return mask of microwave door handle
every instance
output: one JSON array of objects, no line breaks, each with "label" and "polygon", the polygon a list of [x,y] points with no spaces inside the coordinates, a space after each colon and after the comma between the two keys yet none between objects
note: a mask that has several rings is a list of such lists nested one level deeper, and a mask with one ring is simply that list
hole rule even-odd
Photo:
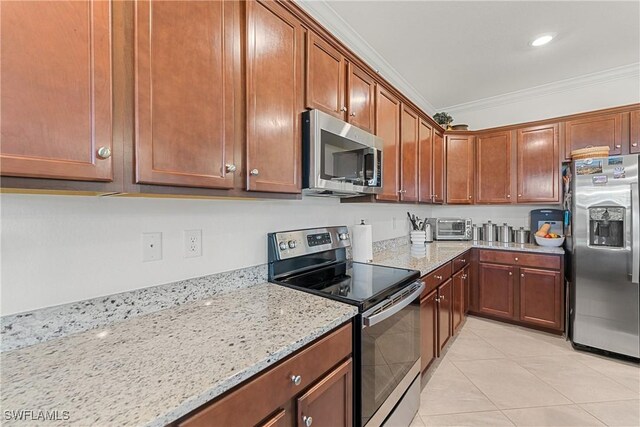
[{"label": "microwave door handle", "polygon": [[375,186],[378,182],[378,166],[377,168],[378,162],[378,152],[380,152],[376,149],[372,149],[373,155],[373,162],[372,166],[373,170],[373,176],[372,183],[369,185]]},{"label": "microwave door handle", "polygon": [[422,292],[425,288],[425,284],[420,281],[420,286],[413,292],[405,297],[403,300],[383,311],[379,313],[372,316],[365,316],[362,320],[364,327],[370,327],[385,320],[394,315],[412,303]]},{"label": "microwave door handle", "polygon": [[632,264],[631,269],[632,283],[636,284],[640,284],[640,210],[640,206],[638,190],[638,183],[631,183],[631,204],[632,226],[632,253],[631,251]]}]

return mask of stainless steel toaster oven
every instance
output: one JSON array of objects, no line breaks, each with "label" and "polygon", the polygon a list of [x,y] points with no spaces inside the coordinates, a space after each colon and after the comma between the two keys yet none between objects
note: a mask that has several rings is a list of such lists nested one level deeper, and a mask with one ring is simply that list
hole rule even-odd
[{"label": "stainless steel toaster oven", "polygon": [[432,231],[435,240],[471,240],[472,236],[472,220],[469,218],[432,218],[427,221],[431,224]]}]

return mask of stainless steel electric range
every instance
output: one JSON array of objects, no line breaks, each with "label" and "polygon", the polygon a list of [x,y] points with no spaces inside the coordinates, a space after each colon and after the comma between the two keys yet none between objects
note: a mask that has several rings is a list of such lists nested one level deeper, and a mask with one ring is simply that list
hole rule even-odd
[{"label": "stainless steel electric range", "polygon": [[417,271],[353,262],[347,256],[347,249],[351,244],[347,226],[340,226],[268,233],[269,281],[278,284],[357,306],[360,312],[355,320],[353,343],[354,365],[354,426],[409,425],[419,406],[420,382],[420,330],[419,297],[424,288]]}]

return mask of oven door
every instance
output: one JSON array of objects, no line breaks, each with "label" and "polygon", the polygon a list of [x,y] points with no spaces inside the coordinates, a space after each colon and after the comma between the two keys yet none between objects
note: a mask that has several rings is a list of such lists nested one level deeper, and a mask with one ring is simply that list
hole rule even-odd
[{"label": "oven door", "polygon": [[453,219],[438,219],[437,226],[437,240],[461,240],[465,239],[466,231],[466,225],[465,220]]},{"label": "oven door", "polygon": [[416,283],[400,291],[369,310],[362,315],[361,351],[361,425],[381,426],[419,373],[420,365],[420,312],[419,297],[425,287],[421,281]]}]

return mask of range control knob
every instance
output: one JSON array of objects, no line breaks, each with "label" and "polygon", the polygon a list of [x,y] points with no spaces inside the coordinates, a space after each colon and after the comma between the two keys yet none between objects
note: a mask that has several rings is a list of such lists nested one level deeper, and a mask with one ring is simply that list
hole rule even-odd
[{"label": "range control knob", "polygon": [[296,246],[296,242],[295,240],[292,240],[288,241],[288,247],[292,249],[294,249]]},{"label": "range control knob", "polygon": [[339,240],[347,240],[349,236],[348,233],[339,233],[338,238],[339,236]]},{"label": "range control knob", "polygon": [[279,243],[279,246],[280,250],[286,250],[287,248],[288,247],[286,242],[283,241]]}]

